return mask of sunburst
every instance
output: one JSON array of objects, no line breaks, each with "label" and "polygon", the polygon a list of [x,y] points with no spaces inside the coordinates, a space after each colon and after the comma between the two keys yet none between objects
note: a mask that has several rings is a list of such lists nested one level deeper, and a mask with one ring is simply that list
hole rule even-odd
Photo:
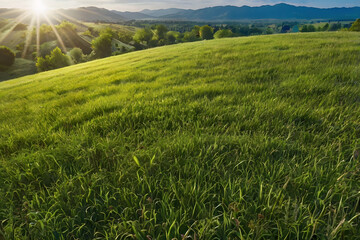
[{"label": "sunburst", "polygon": [[32,9],[33,13],[37,15],[42,15],[46,14],[46,13],[48,9],[46,5],[40,0],[35,0],[33,4]]}]

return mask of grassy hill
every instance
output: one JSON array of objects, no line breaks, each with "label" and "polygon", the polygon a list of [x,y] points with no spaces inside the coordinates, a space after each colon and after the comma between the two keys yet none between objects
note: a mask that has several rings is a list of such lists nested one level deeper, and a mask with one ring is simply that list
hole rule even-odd
[{"label": "grassy hill", "polygon": [[20,77],[37,73],[36,65],[33,61],[25,59],[20,58],[16,58],[15,61],[14,65],[4,71],[0,71],[0,82],[3,81]]},{"label": "grassy hill", "polygon": [[360,81],[360,33],[314,33],[264,36],[206,41],[175,45],[131,53],[0,83],[0,213],[0,239],[262,239],[360,239]]}]

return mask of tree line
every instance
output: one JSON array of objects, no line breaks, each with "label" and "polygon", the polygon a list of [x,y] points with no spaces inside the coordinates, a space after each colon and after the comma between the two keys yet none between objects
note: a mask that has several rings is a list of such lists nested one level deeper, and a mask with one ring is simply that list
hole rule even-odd
[{"label": "tree line", "polygon": [[[200,26],[196,25],[187,31],[183,32],[171,31],[163,24],[158,24],[139,29],[133,34],[126,32],[119,32],[114,30],[109,27],[99,31],[95,30],[93,27],[89,27],[83,34],[92,38],[91,47],[90,51],[84,53],[83,48],[79,47],[75,47],[65,54],[65,50],[52,45],[51,41],[56,39],[55,34],[50,26],[42,25],[39,30],[41,42],[42,43],[39,51],[33,53],[36,63],[37,68],[39,72],[50,70],[97,59],[125,53],[130,51],[180,43],[223,38],[251,35],[266,34],[271,34],[275,32],[268,29],[264,32],[255,26],[251,27],[247,26],[239,26],[235,27],[230,25],[216,26],[214,27],[207,25]],[[298,31],[303,32],[328,31],[336,31],[340,30],[351,31],[360,31],[360,19],[358,19],[348,28],[343,29],[341,23],[326,24],[323,26],[316,27],[311,24],[303,25]],[[0,70],[14,64],[15,54],[9,48],[0,47]],[[76,26],[68,22],[63,22],[55,27],[58,31],[67,35],[78,36],[76,30]],[[123,46],[121,48],[113,41],[115,40],[133,47],[129,49]],[[24,46],[17,46],[18,50],[22,51]],[[18,26],[23,29],[26,26]],[[65,41],[71,41],[71,39],[65,39]]]}]

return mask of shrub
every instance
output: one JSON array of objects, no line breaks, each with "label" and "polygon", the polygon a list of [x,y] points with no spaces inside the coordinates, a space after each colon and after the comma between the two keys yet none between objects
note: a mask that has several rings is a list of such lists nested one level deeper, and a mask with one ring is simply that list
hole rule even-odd
[{"label": "shrub", "polygon": [[51,70],[68,66],[70,65],[70,60],[68,56],[62,53],[62,52],[57,46],[51,53],[51,54],[46,56],[45,58],[41,57],[37,58],[37,61],[36,66],[39,72]]},{"label": "shrub", "polygon": [[166,26],[162,25],[157,25],[156,27],[155,34],[155,38],[160,41],[161,40],[162,40],[166,38],[166,33],[168,32],[168,28],[167,30]]},{"label": "shrub", "polygon": [[223,29],[225,30],[221,30],[217,31],[214,35],[214,38],[218,39],[221,38],[226,38],[233,37],[234,35],[231,30]]},{"label": "shrub", "polygon": [[190,42],[197,41],[198,39],[196,33],[193,31],[189,32],[185,32],[183,40],[185,42]]},{"label": "shrub", "polygon": [[95,56],[98,58],[103,58],[111,56],[112,52],[112,35],[109,33],[101,33],[100,36],[92,41],[92,47],[95,53]]},{"label": "shrub", "polygon": [[44,57],[51,54],[52,51],[57,47],[57,43],[53,41],[49,42],[46,42],[42,44],[41,43],[40,50],[40,56],[43,57]]},{"label": "shrub", "polygon": [[352,25],[349,29],[349,31],[358,31],[359,33],[360,29],[360,19],[357,19]]},{"label": "shrub", "polygon": [[300,31],[301,32],[315,32],[316,30],[315,26],[313,25],[304,25]]},{"label": "shrub", "polygon": [[133,38],[134,40],[135,41],[139,43],[144,43],[149,44],[149,43],[153,38],[154,33],[150,30],[152,29],[145,29],[141,29],[137,31]]},{"label": "shrub", "polygon": [[0,46],[0,67],[9,67],[13,65],[15,61],[15,53],[9,49],[10,48],[4,46]]},{"label": "shrub", "polygon": [[82,49],[78,48],[73,48],[69,53],[69,55],[73,61],[75,63],[79,63],[83,62],[84,58],[84,55]]},{"label": "shrub", "polygon": [[201,27],[199,33],[200,33],[200,37],[205,40],[213,39],[213,28],[209,27],[211,26],[206,25]]}]

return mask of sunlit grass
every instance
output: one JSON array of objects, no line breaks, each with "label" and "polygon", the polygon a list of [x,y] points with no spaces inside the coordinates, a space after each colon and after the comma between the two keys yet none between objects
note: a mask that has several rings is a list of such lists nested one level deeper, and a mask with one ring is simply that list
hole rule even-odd
[{"label": "sunlit grass", "polygon": [[360,84],[360,33],[313,33],[251,37],[208,41],[176,45],[136,52],[0,83],[0,213],[0,234],[6,239],[267,239],[357,239],[360,234],[360,158]]}]

